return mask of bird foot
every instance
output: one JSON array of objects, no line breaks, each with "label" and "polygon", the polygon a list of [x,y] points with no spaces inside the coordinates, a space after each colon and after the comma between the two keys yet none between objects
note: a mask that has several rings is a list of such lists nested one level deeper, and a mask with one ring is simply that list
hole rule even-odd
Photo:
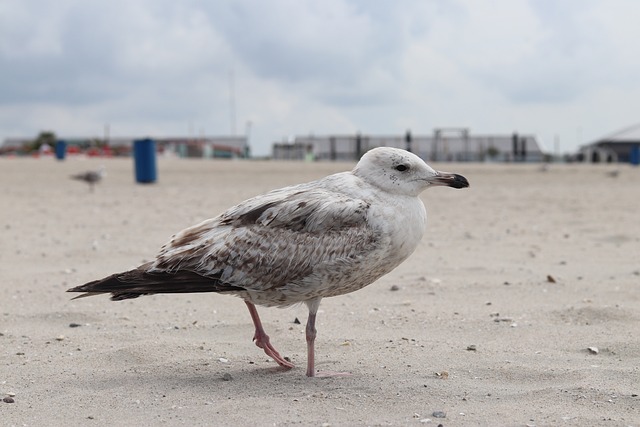
[{"label": "bird foot", "polygon": [[281,367],[289,369],[293,368],[294,366],[291,362],[282,357],[274,347],[270,344],[269,337],[265,332],[254,304],[250,302],[245,301],[252,318],[255,328],[253,340],[258,347],[262,349],[267,355],[275,360]]},{"label": "bird foot", "polygon": [[259,336],[254,336],[254,341],[256,345],[260,348],[270,357],[277,363],[282,367],[289,369],[293,368],[295,365],[280,355],[277,350],[273,347],[269,341],[269,337],[265,335]]}]

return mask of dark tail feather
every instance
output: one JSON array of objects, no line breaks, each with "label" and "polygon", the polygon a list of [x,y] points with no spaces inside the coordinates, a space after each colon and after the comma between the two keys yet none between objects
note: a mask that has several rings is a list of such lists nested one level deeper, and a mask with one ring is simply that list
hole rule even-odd
[{"label": "dark tail feather", "polygon": [[149,274],[143,267],[122,273],[112,275],[105,278],[87,283],[67,290],[67,292],[85,292],[73,299],[107,293],[112,293],[111,300],[115,301],[134,298],[144,295],[163,293],[186,293],[240,291],[245,289],[219,281],[219,275],[206,277],[191,271],[178,271],[174,273],[159,272]]}]

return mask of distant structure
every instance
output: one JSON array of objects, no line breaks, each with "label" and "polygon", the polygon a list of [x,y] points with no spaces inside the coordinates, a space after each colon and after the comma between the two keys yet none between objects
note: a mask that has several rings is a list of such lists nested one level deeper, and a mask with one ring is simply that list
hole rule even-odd
[{"label": "distant structure", "polygon": [[188,138],[155,138],[160,150],[176,153],[180,157],[228,158],[244,158],[249,157],[249,150],[248,141],[245,136],[220,136],[216,137]]},{"label": "distant structure", "polygon": [[613,162],[630,163],[634,147],[640,147],[640,124],[635,125],[613,133],[587,145],[580,147],[577,153],[572,160],[583,162],[597,163],[604,162],[609,163]]},{"label": "distant structure", "polygon": [[[173,137],[151,138],[156,141],[158,152],[179,157],[204,158],[242,158],[250,156],[247,136],[207,136],[205,137]],[[67,150],[69,154],[75,154],[84,153],[89,155],[124,156],[131,156],[133,141],[140,138],[124,138],[114,137],[106,139],[81,137],[79,138],[62,138],[67,144]],[[30,143],[33,139],[25,138],[6,138],[0,149],[0,154],[20,153],[20,149]]]},{"label": "distant structure", "polygon": [[403,135],[380,136],[358,134],[352,135],[297,136],[292,142],[274,143],[272,147],[272,158],[280,160],[328,160],[357,161],[364,152],[372,148],[383,146],[407,149],[428,161],[461,161],[540,162],[546,159],[534,135],[472,135],[467,128],[436,128],[431,136],[412,135],[409,130]]}]

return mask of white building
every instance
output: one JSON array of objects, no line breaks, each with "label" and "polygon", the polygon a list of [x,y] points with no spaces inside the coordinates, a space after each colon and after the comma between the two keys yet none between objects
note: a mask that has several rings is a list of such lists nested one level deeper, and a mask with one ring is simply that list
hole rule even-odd
[{"label": "white building", "polygon": [[622,162],[627,163],[632,160],[632,153],[634,149],[638,150],[640,146],[640,124],[638,124],[619,131],[615,132],[587,145],[581,146],[573,160],[595,163],[604,162]]},{"label": "white building", "polygon": [[540,147],[535,136],[529,135],[471,135],[467,129],[435,129],[433,135],[427,136],[420,135],[414,136],[410,134],[385,136],[375,135],[327,135],[319,136],[313,135],[296,137],[292,143],[274,143],[272,154],[274,159],[302,160],[312,158],[318,160],[340,160],[351,161],[359,159],[364,152],[376,147],[385,146],[408,149],[427,161],[512,161],[539,162],[544,160],[545,156]]}]

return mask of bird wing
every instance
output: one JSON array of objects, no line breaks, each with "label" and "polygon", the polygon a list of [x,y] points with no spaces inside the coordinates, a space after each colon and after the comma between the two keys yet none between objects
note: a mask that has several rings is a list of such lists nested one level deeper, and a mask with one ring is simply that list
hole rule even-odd
[{"label": "bird wing", "polygon": [[232,286],[255,291],[273,290],[295,282],[299,284],[320,269],[339,269],[362,259],[368,251],[378,243],[379,235],[367,225],[368,202],[324,189],[311,189],[300,186],[288,189],[278,190],[246,201],[234,207],[217,217],[188,228],[177,234],[163,247],[149,271],[153,273],[174,273],[185,270],[197,273],[205,279],[212,278]]}]

